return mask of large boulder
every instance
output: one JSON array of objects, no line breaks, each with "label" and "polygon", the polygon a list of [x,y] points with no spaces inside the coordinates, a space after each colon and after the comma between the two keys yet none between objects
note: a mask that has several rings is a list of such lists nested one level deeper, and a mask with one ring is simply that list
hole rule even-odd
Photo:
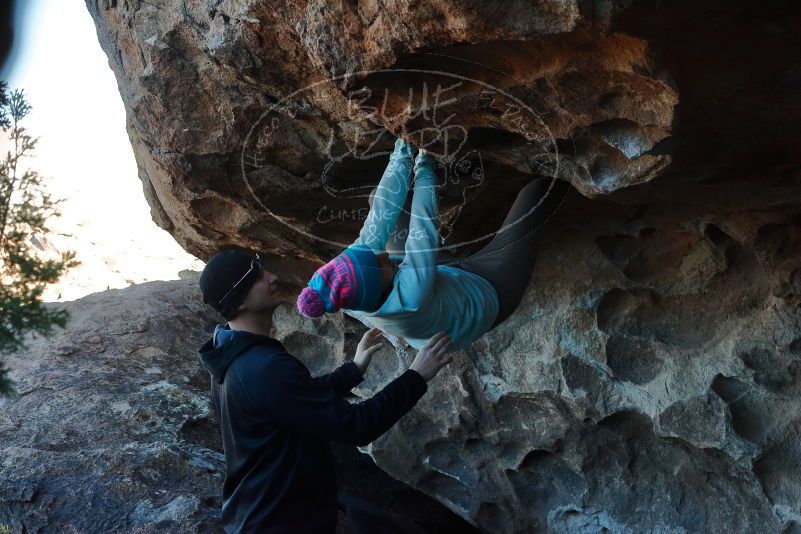
[{"label": "large boulder", "polygon": [[[487,532],[771,531],[801,529],[801,396],[801,207],[798,6],[787,1],[772,8],[728,0],[624,1],[589,0],[380,2],[231,0],[86,1],[127,109],[128,129],[154,220],[190,252],[205,260],[222,246],[236,245],[259,250],[282,279],[289,302],[317,267],[354,239],[366,215],[367,195],[381,175],[394,134],[432,145],[440,160],[442,235],[464,255],[476,250],[496,231],[517,191],[535,174],[569,180],[574,190],[546,226],[537,266],[520,308],[507,321],[462,352],[438,378],[416,412],[367,449],[382,470],[435,497]],[[292,314],[291,303],[283,309],[282,337],[321,366],[330,365],[330,340],[343,337],[341,318],[310,322]],[[393,339],[395,359],[385,358],[385,380],[411,360],[403,339]],[[367,383],[366,395],[382,384]]]}]

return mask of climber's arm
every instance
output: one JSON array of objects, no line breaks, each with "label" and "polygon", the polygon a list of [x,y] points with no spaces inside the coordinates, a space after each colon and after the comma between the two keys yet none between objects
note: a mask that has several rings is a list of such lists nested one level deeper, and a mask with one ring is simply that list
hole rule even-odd
[{"label": "climber's arm", "polygon": [[364,223],[359,236],[350,246],[361,244],[367,246],[377,253],[384,250],[389,237],[394,229],[399,215],[406,201],[412,174],[415,146],[399,137],[395,143],[395,147],[375,193],[370,211]]},{"label": "climber's arm", "polygon": [[397,274],[399,293],[403,296],[404,304],[412,308],[418,308],[431,296],[436,274],[436,269],[440,239],[438,223],[436,161],[428,153],[422,152],[417,155],[414,168],[415,174],[415,183],[413,195],[409,231],[405,245],[405,255]]}]

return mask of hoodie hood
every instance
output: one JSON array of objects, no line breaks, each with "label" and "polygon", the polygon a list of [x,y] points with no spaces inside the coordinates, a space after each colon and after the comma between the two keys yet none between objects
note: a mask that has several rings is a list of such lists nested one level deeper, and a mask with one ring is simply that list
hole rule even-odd
[{"label": "hoodie hood", "polygon": [[216,326],[212,337],[203,344],[198,351],[198,357],[203,366],[208,369],[216,383],[222,384],[227,370],[233,361],[254,345],[265,345],[277,351],[286,352],[284,346],[277,340],[268,336],[260,335],[245,331],[231,329],[227,322]]}]

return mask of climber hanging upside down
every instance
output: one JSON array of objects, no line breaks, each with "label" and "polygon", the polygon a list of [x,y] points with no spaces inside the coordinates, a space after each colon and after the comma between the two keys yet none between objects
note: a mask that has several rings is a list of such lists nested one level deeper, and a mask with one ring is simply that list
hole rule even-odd
[{"label": "climber hanging upside down", "polygon": [[[520,191],[501,228],[491,241],[478,251],[464,258],[455,257],[440,245],[436,188],[436,161],[426,150],[418,151],[409,141],[399,138],[380,182],[370,195],[370,211],[357,239],[341,253],[316,271],[297,299],[297,308],[306,317],[318,317],[344,308],[366,319],[384,332],[405,338],[412,347],[420,350],[435,333],[444,332],[451,337],[451,351],[463,349],[509,317],[519,304],[531,277],[541,236],[542,225],[561,203],[569,190],[569,182],[542,178],[533,180]],[[407,199],[413,169],[415,178],[412,197]],[[398,237],[406,235],[405,242]]]}]

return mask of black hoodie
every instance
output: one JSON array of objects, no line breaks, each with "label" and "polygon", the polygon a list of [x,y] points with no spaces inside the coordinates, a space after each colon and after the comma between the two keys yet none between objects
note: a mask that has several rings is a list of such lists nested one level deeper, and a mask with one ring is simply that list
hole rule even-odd
[{"label": "black hoodie", "polygon": [[226,465],[226,475],[223,487],[222,519],[225,532],[335,532],[337,516],[337,486],[333,458],[328,442],[333,441],[365,446],[384,433],[415,405],[427,390],[427,383],[417,371],[408,369],[369,400],[353,404],[341,397],[364,379],[355,364],[351,360],[329,374],[312,378],[305,365],[289,353],[279,341],[270,337],[232,329],[226,323],[217,325],[213,336],[198,350],[198,357],[211,374],[211,394],[213,406],[221,425]]}]

